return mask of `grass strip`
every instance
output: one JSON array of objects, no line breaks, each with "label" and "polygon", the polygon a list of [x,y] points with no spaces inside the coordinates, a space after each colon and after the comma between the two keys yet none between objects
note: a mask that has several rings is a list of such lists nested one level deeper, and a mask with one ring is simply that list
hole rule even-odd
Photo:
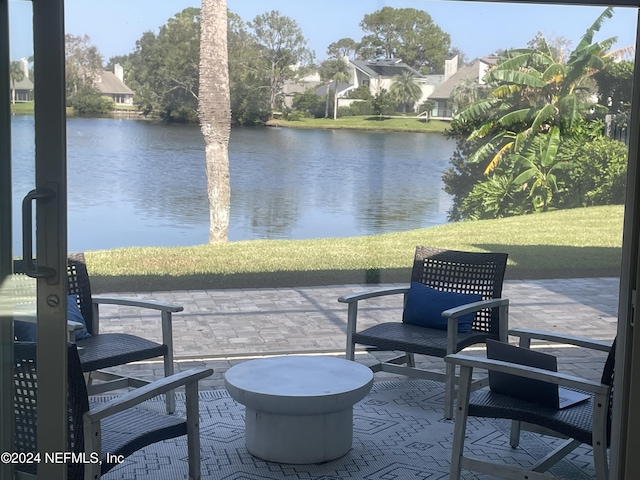
[{"label": "grass strip", "polygon": [[605,206],[552,212],[493,220],[461,222],[403,232],[357,237],[302,240],[254,240],[181,247],[138,247],[86,252],[87,262],[96,291],[136,291],[299,286],[365,283],[407,282],[416,245],[428,245],[442,248],[475,251],[498,251],[510,253],[507,278],[515,279],[617,276],[620,270],[623,206]]},{"label": "grass strip", "polygon": [[281,119],[270,120],[267,124],[269,126],[274,126],[305,129],[349,129],[379,131],[411,132],[442,133],[449,127],[450,123],[445,121],[437,120],[431,120],[427,121],[410,116],[399,118],[367,116],[351,116],[347,117],[341,117],[335,120],[322,118],[302,118],[298,120],[292,121]]}]

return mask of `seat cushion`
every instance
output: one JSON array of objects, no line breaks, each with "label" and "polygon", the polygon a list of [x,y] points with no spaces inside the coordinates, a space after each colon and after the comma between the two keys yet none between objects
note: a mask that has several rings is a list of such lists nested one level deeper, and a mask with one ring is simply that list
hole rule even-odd
[{"label": "seat cushion", "polygon": [[[443,330],[447,330],[448,319],[442,316],[442,312],[446,310],[482,300],[481,294],[463,294],[452,292],[444,292],[414,281],[410,286],[403,314],[403,323]],[[472,329],[472,324],[475,317],[475,311],[458,317],[458,333],[470,333]]]},{"label": "seat cushion", "polygon": [[88,372],[96,370],[154,358],[165,355],[168,350],[167,346],[129,334],[113,333],[101,333],[75,342],[78,346],[83,348],[80,357],[83,372]]},{"label": "seat cushion", "polygon": [[546,428],[591,445],[592,441],[591,433],[593,409],[593,397],[585,402],[563,409],[549,408],[536,403],[530,402],[506,395],[499,394],[485,388],[472,393],[469,406],[469,416],[492,418],[499,418],[523,421]]},{"label": "seat cushion", "polygon": [[[177,415],[170,415],[141,408],[132,408],[103,419],[101,423],[101,436],[102,458],[101,473],[104,474],[119,464],[106,462],[106,453],[111,454],[111,458],[117,455],[128,456],[144,447],[160,441],[177,437],[187,433],[186,420]],[[92,407],[99,406],[100,402],[91,404]]]},{"label": "seat cushion", "polygon": [[[439,357],[443,358],[447,353],[447,332],[443,330],[433,329],[400,322],[386,322],[368,328],[353,335],[353,343],[374,347],[378,350],[385,351],[401,351]],[[492,335],[485,332],[474,331],[468,334],[458,333],[456,352],[472,345],[485,342],[487,338],[498,339],[497,335]]]}]

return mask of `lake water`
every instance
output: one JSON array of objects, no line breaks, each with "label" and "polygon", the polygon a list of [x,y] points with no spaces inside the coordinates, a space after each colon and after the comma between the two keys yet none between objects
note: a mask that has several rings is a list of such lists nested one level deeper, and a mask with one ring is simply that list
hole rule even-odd
[{"label": "lake water", "polygon": [[[441,172],[447,168],[454,144],[439,134],[391,133],[338,130],[299,130],[279,128],[233,128],[229,148],[231,189],[232,193],[229,240],[270,239],[293,239],[356,236],[407,230],[445,223],[451,201],[442,189]],[[130,246],[169,246],[202,244],[208,242],[208,215],[203,139],[197,126],[167,125],[135,120],[69,118],[67,131],[68,147],[68,197],[69,251],[81,251]],[[18,213],[22,197],[33,187],[34,134],[32,116],[13,116],[12,120],[14,196],[14,232],[19,232]],[[18,234],[14,238],[14,252],[21,252]]]}]

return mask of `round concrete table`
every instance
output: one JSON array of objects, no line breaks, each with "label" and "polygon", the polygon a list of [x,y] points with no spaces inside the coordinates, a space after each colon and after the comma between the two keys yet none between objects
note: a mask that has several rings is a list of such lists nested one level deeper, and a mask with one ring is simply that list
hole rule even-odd
[{"label": "round concrete table", "polygon": [[246,361],[230,368],[225,375],[225,384],[230,396],[246,407],[245,424],[246,447],[250,453],[262,459],[281,463],[304,464],[324,462],[341,457],[351,449],[353,434],[353,405],[365,397],[373,385],[373,372],[368,368],[355,362],[331,357],[313,356],[284,356]]}]

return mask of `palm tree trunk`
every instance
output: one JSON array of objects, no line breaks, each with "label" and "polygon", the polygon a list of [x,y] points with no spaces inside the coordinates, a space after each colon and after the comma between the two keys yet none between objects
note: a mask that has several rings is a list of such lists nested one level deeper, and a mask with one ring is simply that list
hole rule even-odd
[{"label": "palm tree trunk", "polygon": [[227,46],[227,13],[226,0],[202,0],[201,23],[200,60],[199,73],[200,78],[199,97],[199,115],[201,128],[205,141],[205,157],[207,180],[207,189],[210,211],[210,228],[209,239],[210,243],[227,241],[230,211],[230,193],[228,147],[230,132],[230,101]]},{"label": "palm tree trunk", "polygon": [[327,89],[325,101],[325,113],[324,118],[328,118],[329,116],[329,96],[331,91],[330,86],[331,86],[331,82],[329,82],[327,86]]},{"label": "palm tree trunk", "polygon": [[337,120],[338,99],[338,94],[337,89],[338,83],[336,80],[336,84],[334,90],[334,108],[333,117],[334,121]]}]

